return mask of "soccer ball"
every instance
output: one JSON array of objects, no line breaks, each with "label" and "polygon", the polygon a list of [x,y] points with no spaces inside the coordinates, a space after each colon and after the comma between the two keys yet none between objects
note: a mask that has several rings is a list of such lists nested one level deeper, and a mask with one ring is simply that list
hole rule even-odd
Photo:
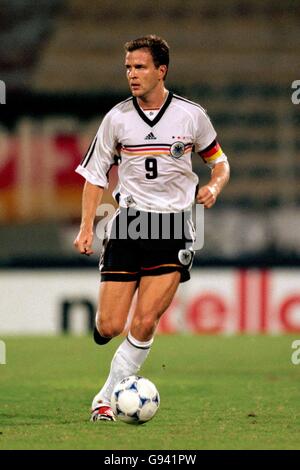
[{"label": "soccer ball", "polygon": [[112,393],[111,400],[111,406],[117,418],[127,423],[134,424],[141,424],[146,422],[153,418],[157,411],[160,403],[160,396],[154,384],[149,380],[140,376],[130,376],[121,380],[115,387]]}]

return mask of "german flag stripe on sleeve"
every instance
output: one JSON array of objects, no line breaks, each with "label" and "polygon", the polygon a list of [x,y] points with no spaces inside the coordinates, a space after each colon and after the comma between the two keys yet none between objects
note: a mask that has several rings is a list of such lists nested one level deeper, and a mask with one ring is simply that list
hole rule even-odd
[{"label": "german flag stripe on sleeve", "polygon": [[212,162],[222,155],[223,153],[222,149],[219,144],[215,139],[207,148],[199,152],[200,156],[204,159],[204,161],[208,163]]}]

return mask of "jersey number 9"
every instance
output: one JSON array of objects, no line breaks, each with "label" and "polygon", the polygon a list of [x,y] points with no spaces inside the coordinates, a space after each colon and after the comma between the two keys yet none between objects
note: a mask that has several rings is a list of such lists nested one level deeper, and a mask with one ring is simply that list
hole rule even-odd
[{"label": "jersey number 9", "polygon": [[153,158],[147,158],[145,161],[145,168],[147,172],[145,176],[146,176],[147,179],[153,179],[157,178],[158,174],[157,169],[157,160]]}]

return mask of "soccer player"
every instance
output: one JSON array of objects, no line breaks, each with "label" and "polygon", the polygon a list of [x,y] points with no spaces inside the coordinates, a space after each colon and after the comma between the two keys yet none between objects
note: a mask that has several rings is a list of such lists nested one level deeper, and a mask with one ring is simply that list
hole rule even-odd
[{"label": "soccer player", "polygon": [[[110,397],[115,384],[125,377],[136,374],[148,356],[159,320],[170,304],[180,283],[188,280],[193,257],[193,228],[189,216],[194,200],[210,209],[229,178],[229,167],[226,156],[219,145],[214,128],[204,109],[197,104],[167,90],[165,84],[169,63],[169,47],[165,40],[154,35],[150,35],[125,43],[125,63],[127,78],[132,96],[115,106],[106,114],[86,155],[76,171],[86,179],[83,191],[81,227],[74,244],[79,253],[92,255],[93,225],[97,207],[101,201],[103,190],[108,184],[108,174],[117,154],[119,160],[118,209],[107,229],[100,264],[101,280],[94,338],[97,344],[103,345],[123,332],[134,295],[137,291],[136,302],[130,324],[128,334],[115,353],[107,380],[92,402],[92,420],[115,420],[110,405]],[[197,152],[211,169],[211,175],[207,185],[197,188],[198,178],[192,170],[191,153]],[[176,237],[177,217],[183,216],[181,238]],[[137,218],[147,227],[140,227],[141,236],[137,238],[134,222]],[[124,223],[126,227],[126,236],[124,236]]]}]

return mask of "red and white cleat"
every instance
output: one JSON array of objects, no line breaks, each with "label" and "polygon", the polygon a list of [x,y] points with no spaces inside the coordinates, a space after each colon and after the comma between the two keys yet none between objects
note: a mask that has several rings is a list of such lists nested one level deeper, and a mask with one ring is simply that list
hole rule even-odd
[{"label": "red and white cleat", "polygon": [[99,421],[97,420],[112,421],[116,421],[114,414],[110,406],[106,405],[103,405],[96,408],[92,411],[91,417],[91,421],[94,422]]}]

